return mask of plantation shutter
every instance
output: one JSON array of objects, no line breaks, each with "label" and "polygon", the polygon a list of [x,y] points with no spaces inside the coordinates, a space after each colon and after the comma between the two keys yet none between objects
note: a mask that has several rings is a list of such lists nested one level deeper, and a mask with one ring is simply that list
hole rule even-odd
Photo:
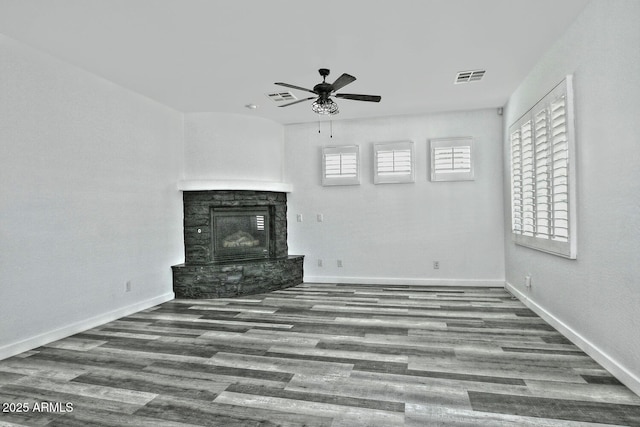
[{"label": "plantation shutter", "polygon": [[408,150],[381,150],[376,152],[377,158],[377,173],[380,175],[405,175],[411,173],[411,151],[407,149]]},{"label": "plantation shutter", "polygon": [[434,166],[436,174],[445,173],[469,172],[471,168],[471,150],[470,146],[465,146],[461,147],[446,147],[434,149]]},{"label": "plantation shutter", "polygon": [[471,138],[452,138],[450,139],[440,139],[431,141],[431,181],[444,181],[473,180],[473,142]]},{"label": "plantation shutter", "polygon": [[415,178],[414,167],[414,146],[413,142],[408,141],[406,142],[384,143],[374,144],[374,184],[387,183],[393,183],[414,182]]},{"label": "plantation shutter", "polygon": [[336,154],[327,154],[325,157],[325,166],[326,164],[325,175],[326,178],[345,177],[354,177],[357,173],[357,159],[355,153],[340,153]]},{"label": "plantation shutter", "polygon": [[550,238],[551,228],[551,214],[552,210],[551,199],[551,187],[550,166],[551,154],[549,146],[548,129],[548,112],[546,108],[537,113],[534,117],[534,144],[535,156],[534,160],[535,166],[535,218],[536,224],[535,231],[537,237],[546,238]]},{"label": "plantation shutter", "polygon": [[552,194],[552,206],[554,215],[552,219],[553,233],[553,239],[560,241],[567,242],[569,238],[569,143],[567,133],[566,96],[561,96],[551,102],[551,125],[552,169],[553,186],[551,190]]},{"label": "plantation shutter", "polygon": [[533,235],[533,231],[535,227],[534,206],[534,171],[533,156],[532,131],[531,121],[527,121],[521,128],[522,139],[521,143],[522,161],[523,179],[522,183],[523,187],[523,197],[522,201],[523,213],[523,235]]},{"label": "plantation shutter", "polygon": [[523,228],[523,205],[522,201],[523,195],[523,181],[522,162],[521,139],[521,132],[519,128],[516,128],[514,132],[511,133],[511,153],[512,157],[511,172],[512,196],[512,232],[522,234]]}]

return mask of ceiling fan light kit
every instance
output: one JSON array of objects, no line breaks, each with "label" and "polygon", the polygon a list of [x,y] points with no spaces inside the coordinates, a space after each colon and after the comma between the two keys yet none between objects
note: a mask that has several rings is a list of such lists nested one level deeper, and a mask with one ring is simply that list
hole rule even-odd
[{"label": "ceiling fan light kit", "polygon": [[380,102],[382,96],[372,95],[350,94],[345,94],[333,93],[356,80],[354,76],[344,73],[335,80],[333,84],[326,82],[326,78],[330,73],[330,69],[322,68],[318,70],[323,79],[322,83],[315,85],[313,89],[309,89],[302,87],[281,82],[277,82],[274,84],[312,93],[317,95],[278,106],[284,107],[314,99],[316,100],[312,103],[312,109],[315,113],[323,115],[334,115],[339,113],[338,105],[331,99],[331,97],[370,102]]},{"label": "ceiling fan light kit", "polygon": [[339,113],[339,108],[337,104],[333,100],[329,99],[324,100],[322,99],[318,99],[312,103],[312,110],[316,113],[322,115],[334,115]]}]

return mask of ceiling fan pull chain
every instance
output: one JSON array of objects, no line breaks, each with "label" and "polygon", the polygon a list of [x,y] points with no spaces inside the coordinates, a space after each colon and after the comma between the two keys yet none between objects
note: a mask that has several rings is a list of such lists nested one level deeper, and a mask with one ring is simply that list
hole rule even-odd
[{"label": "ceiling fan pull chain", "polygon": [[330,138],[333,138],[332,121],[332,120],[330,120]]}]

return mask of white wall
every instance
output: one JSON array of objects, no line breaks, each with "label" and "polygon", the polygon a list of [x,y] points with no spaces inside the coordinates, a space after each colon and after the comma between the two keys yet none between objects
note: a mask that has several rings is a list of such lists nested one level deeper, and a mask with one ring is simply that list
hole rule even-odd
[{"label": "white wall", "polygon": [[[506,279],[513,290],[636,391],[640,392],[640,262],[640,133],[640,2],[632,0],[598,0],[590,3],[574,24],[540,61],[510,99],[505,112],[505,127],[510,125],[567,74],[574,74],[577,148],[577,184],[578,260],[569,260],[514,245],[510,237],[510,211],[506,215]],[[527,292],[523,285],[526,274],[532,275],[532,289]],[[508,145],[505,140],[505,181],[508,182]],[[510,210],[509,187],[505,186],[505,208]]]},{"label": "white wall", "polygon": [[[0,35],[0,359],[173,297],[170,265],[183,262],[181,198],[175,184],[181,176],[183,156],[182,114],[24,46]],[[126,281],[131,281],[132,291],[125,294]]]},{"label": "white wall", "polygon": [[[379,283],[452,284],[489,284],[500,285],[504,283],[502,172],[502,121],[495,109],[464,112],[335,122],[331,139],[328,122],[321,123],[322,132],[318,134],[318,123],[285,126],[285,180],[296,184],[288,199],[289,253],[305,255],[305,281],[333,281]],[[474,136],[477,152],[476,181],[431,183],[427,178],[427,141],[432,138]],[[372,143],[411,139],[416,145],[416,183],[373,185],[372,166]],[[326,145],[352,145],[360,145],[362,170],[361,185],[321,187],[321,146]],[[432,263],[440,261],[440,270],[434,270]],[[302,214],[304,222],[296,222],[296,214]],[[316,214],[323,214],[324,222],[317,222]],[[337,259],[343,260],[343,268],[337,267]],[[317,259],[323,259],[323,267],[318,267]]]},{"label": "white wall", "polygon": [[282,182],[283,176],[283,125],[272,121],[247,115],[219,113],[187,113],[185,117],[185,180],[234,180]]}]

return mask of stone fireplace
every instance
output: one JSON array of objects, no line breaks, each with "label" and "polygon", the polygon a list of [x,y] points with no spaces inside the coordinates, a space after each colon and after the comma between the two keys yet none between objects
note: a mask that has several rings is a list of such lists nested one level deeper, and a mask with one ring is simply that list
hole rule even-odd
[{"label": "stone fireplace", "polygon": [[286,206],[286,192],[234,190],[212,190],[208,191],[183,191],[185,263],[172,267],[174,292],[177,298],[217,298],[265,292],[297,285],[303,281],[303,256],[288,256]]}]

